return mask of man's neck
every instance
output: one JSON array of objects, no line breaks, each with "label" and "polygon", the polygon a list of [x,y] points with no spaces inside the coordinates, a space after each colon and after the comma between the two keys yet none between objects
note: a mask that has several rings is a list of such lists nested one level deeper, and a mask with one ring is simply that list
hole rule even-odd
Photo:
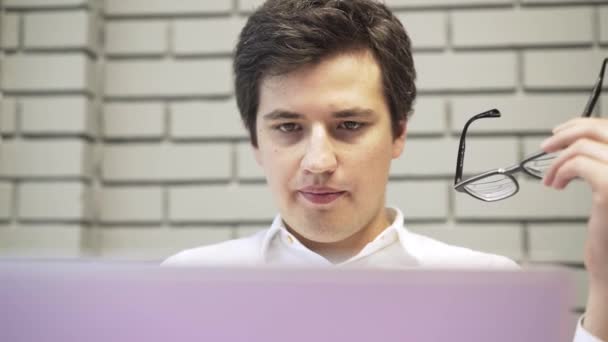
[{"label": "man's neck", "polygon": [[295,235],[302,244],[311,250],[325,258],[333,264],[337,264],[345,261],[356,255],[369,243],[382,233],[387,227],[391,225],[394,219],[394,215],[389,215],[389,209],[382,209],[379,214],[370,221],[367,225],[351,236],[346,239],[337,242],[325,243],[309,240],[298,234],[292,229],[288,229],[291,233]]}]

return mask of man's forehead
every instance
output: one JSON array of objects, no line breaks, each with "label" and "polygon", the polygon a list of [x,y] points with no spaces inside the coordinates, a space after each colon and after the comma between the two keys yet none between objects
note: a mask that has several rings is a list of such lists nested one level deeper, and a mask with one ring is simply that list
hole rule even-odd
[{"label": "man's forehead", "polygon": [[307,76],[316,71],[322,74],[328,67],[335,68],[341,66],[346,73],[353,65],[358,68],[360,73],[380,72],[380,66],[371,50],[360,48],[358,49],[352,49],[328,54],[315,61],[296,66],[290,68],[286,67],[278,66],[260,78],[260,87],[276,87],[281,88],[287,85],[288,82],[295,78],[299,79]]}]

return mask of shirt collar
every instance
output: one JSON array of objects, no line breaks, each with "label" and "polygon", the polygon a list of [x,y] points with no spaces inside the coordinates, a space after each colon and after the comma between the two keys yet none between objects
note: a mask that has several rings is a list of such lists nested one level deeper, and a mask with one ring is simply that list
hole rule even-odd
[{"label": "shirt collar", "polygon": [[[365,246],[359,253],[347,260],[337,265],[342,265],[350,263],[370,255],[381,249],[386,247],[398,241],[403,247],[408,233],[405,227],[403,214],[398,208],[388,207],[389,217],[393,217],[392,223],[385,229],[372,241]],[[297,240],[297,238],[290,233],[285,226],[280,214],[277,214],[274,219],[263,241],[261,251],[260,251],[262,260],[266,261],[268,253],[274,239],[281,239],[282,244],[287,248],[304,249],[311,253],[315,253],[311,251]],[[330,262],[317,255],[317,256],[331,264]]]}]

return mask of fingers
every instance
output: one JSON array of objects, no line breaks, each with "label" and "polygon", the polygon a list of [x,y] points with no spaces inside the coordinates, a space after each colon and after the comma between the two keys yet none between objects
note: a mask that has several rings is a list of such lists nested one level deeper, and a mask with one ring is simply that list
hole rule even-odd
[{"label": "fingers", "polygon": [[541,144],[541,148],[546,152],[554,152],[565,148],[580,139],[585,138],[608,144],[608,120],[596,118],[576,118],[556,127],[554,130],[554,135],[548,138]]},{"label": "fingers", "polygon": [[606,173],[608,169],[608,164],[599,161],[584,155],[578,155],[569,159],[565,162],[556,170],[555,175],[552,181],[549,185],[557,189],[562,189],[568,185],[574,178],[580,177],[590,184],[594,192],[607,189],[608,187],[608,180],[606,176]]},{"label": "fingers", "polygon": [[[607,169],[608,167],[608,145],[597,141],[585,138],[583,138],[578,140],[562,151],[558,157],[553,162],[551,166],[545,175],[543,181],[545,185],[553,185],[558,170],[566,163],[573,158],[580,156],[584,156],[604,164]],[[603,177],[608,177],[608,172],[607,174]]]}]

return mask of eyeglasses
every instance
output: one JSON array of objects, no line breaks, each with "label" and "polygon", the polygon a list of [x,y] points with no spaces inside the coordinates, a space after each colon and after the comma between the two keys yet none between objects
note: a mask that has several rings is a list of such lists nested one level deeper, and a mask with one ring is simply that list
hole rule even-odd
[{"label": "eyeglasses", "polygon": [[[480,200],[488,202],[503,200],[516,194],[519,190],[519,185],[513,174],[521,171],[534,178],[542,179],[552,162],[559,154],[559,152],[547,153],[541,151],[533,154],[527,157],[522,161],[509,167],[492,170],[473,176],[463,181],[462,176],[465,148],[465,140],[467,131],[470,124],[479,119],[486,118],[496,118],[501,116],[500,112],[496,109],[491,110],[475,115],[466,122],[461,134],[454,183],[454,189],[459,192],[464,192]],[[604,58],[599,76],[592,90],[591,95],[587,103],[583,112],[582,117],[590,117],[601,92],[603,81],[603,77],[608,58]]]}]

